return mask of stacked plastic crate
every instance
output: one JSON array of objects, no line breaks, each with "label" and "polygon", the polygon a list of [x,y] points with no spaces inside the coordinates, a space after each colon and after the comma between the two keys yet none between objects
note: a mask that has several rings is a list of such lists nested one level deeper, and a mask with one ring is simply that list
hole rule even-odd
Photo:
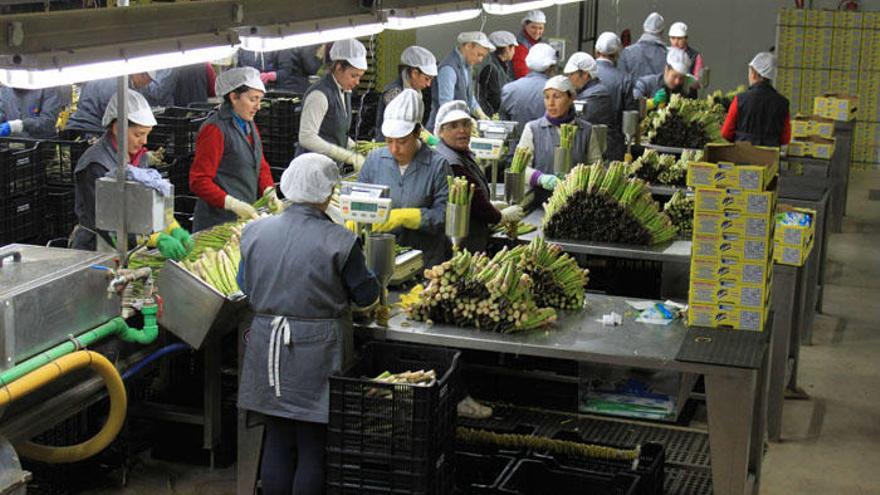
[{"label": "stacked plastic crate", "polygon": [[775,148],[756,147],[744,142],[733,144],[707,145],[703,162],[693,162],[688,165],[687,185],[696,189],[689,299],[689,323],[694,326],[731,327],[735,329],[762,331],[768,316],[772,275],[774,220],[777,197],[776,187],[779,168],[779,150]]},{"label": "stacked plastic crate", "polygon": [[280,180],[280,176],[287,167],[295,154],[298,141],[299,124],[302,108],[302,95],[286,92],[269,92],[264,97],[260,110],[255,117],[255,122],[259,130],[262,141],[264,155],[272,170],[273,176],[276,182]]},{"label": "stacked plastic crate", "polygon": [[5,140],[0,143],[0,245],[16,242],[37,243],[42,239],[44,218],[46,175],[46,168],[38,159],[39,143],[35,141]]},{"label": "stacked plastic crate", "polygon": [[195,151],[196,139],[201,126],[213,110],[206,108],[168,107],[156,113],[157,124],[151,132],[148,138],[148,147],[152,150],[164,149],[165,164],[157,167],[168,179],[174,186],[175,195],[189,195],[189,171]]},{"label": "stacked plastic crate", "polygon": [[864,12],[782,9],[779,13],[777,23],[777,49],[779,70],[776,85],[780,92],[790,99],[792,112],[807,115],[814,113],[814,98],[825,93],[834,93],[858,97],[858,107],[854,115],[855,123],[851,158],[855,168],[880,168],[880,12]]}]

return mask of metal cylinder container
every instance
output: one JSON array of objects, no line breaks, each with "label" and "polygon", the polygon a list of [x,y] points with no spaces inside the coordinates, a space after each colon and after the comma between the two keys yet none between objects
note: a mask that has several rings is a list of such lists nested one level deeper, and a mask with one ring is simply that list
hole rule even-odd
[{"label": "metal cylinder container", "polygon": [[570,149],[560,147],[556,147],[554,151],[554,157],[553,168],[554,174],[561,178],[568,174],[571,168],[571,153]]},{"label": "metal cylinder container", "polygon": [[395,263],[395,236],[392,234],[380,233],[374,233],[367,236],[366,246],[366,259],[368,268],[376,275],[383,287],[385,287],[393,274]]},{"label": "metal cylinder container", "polygon": [[445,234],[454,241],[466,238],[469,232],[470,214],[470,205],[466,205],[447,204],[446,215]]},{"label": "metal cylinder container", "polygon": [[505,201],[509,204],[516,204],[521,202],[525,194],[525,173],[517,173],[509,171],[505,171],[504,182],[504,189]]}]

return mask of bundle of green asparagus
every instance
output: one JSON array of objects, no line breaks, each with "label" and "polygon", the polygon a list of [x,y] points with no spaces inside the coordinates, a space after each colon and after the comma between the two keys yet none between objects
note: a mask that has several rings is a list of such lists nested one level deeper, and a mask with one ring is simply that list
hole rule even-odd
[{"label": "bundle of green asparagus", "polygon": [[509,333],[528,330],[552,324],[556,319],[556,311],[551,308],[539,308],[531,298],[532,280],[514,260],[496,261],[482,253],[472,254],[466,250],[456,252],[452,259],[425,271],[429,284],[416,299],[403,306],[410,318],[420,321],[444,323],[503,333]]},{"label": "bundle of green asparagus", "polygon": [[643,135],[647,136],[651,144],[664,146],[697,149],[703,148],[707,143],[724,141],[720,133],[725,116],[724,106],[714,103],[711,98],[699,99],[689,99],[676,94],[670,98],[669,104],[649,114],[642,124]]},{"label": "bundle of green asparagus", "polygon": [[509,170],[510,172],[519,173],[524,173],[525,169],[530,166],[533,159],[533,152],[531,148],[523,147],[517,147],[514,154]]},{"label": "bundle of green asparagus", "polygon": [[375,381],[386,383],[403,384],[417,384],[426,385],[431,383],[436,380],[436,371],[432,369],[430,370],[409,371],[392,374],[388,370],[372,379]]},{"label": "bundle of green asparagus", "polygon": [[240,238],[236,236],[222,249],[209,248],[195,261],[184,260],[181,264],[184,268],[219,291],[226,297],[241,291],[237,282],[240,259]]},{"label": "bundle of green asparagus", "polygon": [[565,180],[558,184],[551,198],[545,203],[544,234],[549,238],[645,245],[665,242],[675,237],[676,231],[668,216],[659,210],[652,198],[645,182],[639,179],[628,179],[625,175],[625,165],[619,162],[612,162],[607,169],[600,163],[592,165],[579,165],[570,171]]},{"label": "bundle of green asparagus", "polygon": [[573,145],[575,136],[578,128],[576,124],[566,123],[559,126],[560,142],[560,147],[571,151]]},{"label": "bundle of green asparagus", "polygon": [[475,190],[475,186],[462,177],[456,177],[448,176],[447,178],[449,194],[448,200],[448,204],[468,207],[471,203]]},{"label": "bundle of green asparagus", "polygon": [[531,292],[536,305],[540,307],[549,307],[565,310],[577,310],[583,308],[585,300],[585,288],[589,280],[589,270],[580,268],[575,259],[563,251],[559,246],[545,241],[543,237],[539,237],[526,245],[520,245],[510,250],[505,249],[496,254],[494,260],[503,262],[514,261],[532,280]]},{"label": "bundle of green asparagus", "polygon": [[456,442],[465,445],[481,445],[491,447],[495,449],[531,449],[537,451],[545,451],[555,455],[572,456],[596,459],[636,461],[642,452],[639,446],[633,449],[618,449],[612,447],[561,440],[529,435],[496,433],[490,431],[459,427],[456,431]]},{"label": "bundle of green asparagus", "polygon": [[669,154],[662,154],[648,148],[637,160],[628,165],[627,175],[634,176],[652,184],[660,184],[684,187],[686,182],[687,168],[689,162],[701,160],[703,152],[699,150],[693,150],[685,149],[679,158]]},{"label": "bundle of green asparagus", "polygon": [[669,217],[673,224],[682,235],[685,235],[692,232],[694,215],[694,197],[686,194],[680,191],[676,191],[664,207],[664,211]]},{"label": "bundle of green asparagus", "polygon": [[386,142],[378,142],[362,140],[358,140],[355,144],[355,151],[360,154],[366,156],[372,151],[376,149],[382,148],[386,146]]}]

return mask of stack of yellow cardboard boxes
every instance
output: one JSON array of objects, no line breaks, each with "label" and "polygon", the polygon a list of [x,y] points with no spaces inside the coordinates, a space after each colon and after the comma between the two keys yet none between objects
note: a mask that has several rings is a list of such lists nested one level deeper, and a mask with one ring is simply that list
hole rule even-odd
[{"label": "stack of yellow cardboard boxes", "polygon": [[834,132],[834,120],[822,116],[818,114],[806,117],[800,116],[792,119],[791,126],[792,140],[789,144],[787,152],[788,156],[811,157],[825,159],[830,159],[833,154],[835,145]]},{"label": "stack of yellow cardboard boxes", "polygon": [[[797,266],[803,266],[813,247],[815,228],[816,211],[811,209],[793,207],[780,204],[777,210],[775,224],[773,259],[776,263]],[[808,219],[808,223],[792,225],[785,221],[786,216],[789,212]]]},{"label": "stack of yellow cardboard boxes", "polygon": [[773,246],[777,195],[776,186],[779,169],[779,148],[756,147],[744,141],[734,144],[708,144],[702,162],[693,162],[688,166],[687,185],[696,189],[689,296],[689,323],[696,326],[731,327],[735,329],[762,331],[768,315],[772,275]]}]

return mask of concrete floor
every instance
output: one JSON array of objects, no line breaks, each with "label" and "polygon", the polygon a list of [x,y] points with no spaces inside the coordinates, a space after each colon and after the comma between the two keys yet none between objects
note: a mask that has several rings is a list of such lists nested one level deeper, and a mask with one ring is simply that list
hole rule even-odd
[{"label": "concrete floor", "polygon": [[[848,215],[841,234],[835,234],[830,238],[829,255],[823,316],[818,317],[814,334],[814,346],[802,346],[799,385],[810,396],[810,400],[787,400],[784,411],[783,443],[770,444],[763,468],[762,494],[843,495],[880,494],[880,387],[878,381],[880,354],[880,333],[877,328],[880,317],[880,201],[868,201],[869,190],[880,190],[880,175],[875,171],[854,171],[850,182]],[[234,469],[210,470],[147,460],[131,472],[128,489],[110,488],[91,492],[103,494],[234,494]]]}]

